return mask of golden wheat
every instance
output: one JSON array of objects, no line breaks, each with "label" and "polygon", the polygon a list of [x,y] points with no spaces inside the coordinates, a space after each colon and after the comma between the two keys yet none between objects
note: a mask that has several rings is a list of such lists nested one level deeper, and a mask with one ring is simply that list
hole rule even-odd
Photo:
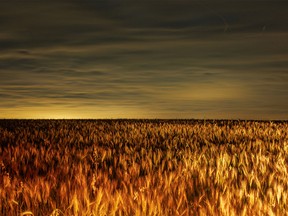
[{"label": "golden wheat", "polygon": [[0,215],[49,215],[53,216],[68,215],[287,215],[288,185],[288,122],[250,121],[149,120],[0,120]]}]

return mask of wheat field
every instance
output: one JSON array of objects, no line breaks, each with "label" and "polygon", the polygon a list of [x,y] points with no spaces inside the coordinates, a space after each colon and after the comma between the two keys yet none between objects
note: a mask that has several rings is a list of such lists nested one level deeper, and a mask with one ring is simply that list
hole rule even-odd
[{"label": "wheat field", "polygon": [[196,120],[0,120],[0,215],[83,215],[87,216],[114,215],[228,215],[288,215],[288,122],[280,121]]}]

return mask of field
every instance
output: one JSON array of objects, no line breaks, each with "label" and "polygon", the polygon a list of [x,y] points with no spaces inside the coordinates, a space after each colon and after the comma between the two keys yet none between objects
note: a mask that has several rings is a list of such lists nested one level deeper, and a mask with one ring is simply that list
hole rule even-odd
[{"label": "field", "polygon": [[0,215],[90,215],[233,215],[288,215],[288,122],[265,121],[191,120],[0,120]]}]

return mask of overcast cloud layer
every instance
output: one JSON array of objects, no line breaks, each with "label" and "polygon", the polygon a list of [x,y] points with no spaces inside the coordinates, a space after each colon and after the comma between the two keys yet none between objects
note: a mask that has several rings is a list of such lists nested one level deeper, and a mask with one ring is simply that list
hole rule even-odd
[{"label": "overcast cloud layer", "polygon": [[284,1],[170,1],[96,1],[0,1],[0,118],[231,118],[254,119],[288,119],[288,4]]}]

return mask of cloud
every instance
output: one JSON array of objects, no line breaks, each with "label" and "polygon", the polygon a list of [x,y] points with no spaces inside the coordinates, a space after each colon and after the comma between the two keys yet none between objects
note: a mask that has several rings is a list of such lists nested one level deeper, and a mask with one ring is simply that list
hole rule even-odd
[{"label": "cloud", "polygon": [[183,117],[204,116],[243,116],[247,113],[253,113],[256,117],[260,113],[272,116],[284,115],[287,102],[288,65],[286,60],[288,55],[286,3],[235,2],[231,3],[223,2],[209,3],[180,1],[156,2],[130,2],[120,3],[115,1],[101,2],[70,2],[34,3],[28,2],[12,4],[7,2],[1,3],[0,56],[0,110],[11,114],[10,109],[24,113],[30,108],[40,115],[47,115],[45,108],[60,115],[67,111],[76,114],[86,110],[85,116],[109,116],[140,116],[166,117],[179,116]]},{"label": "cloud", "polygon": [[177,94],[178,95],[178,99],[182,100],[211,101],[218,101],[220,102],[224,100],[237,100],[245,98],[247,98],[247,92],[239,87],[235,87],[229,83],[228,84],[219,82],[220,83],[206,84],[199,84],[188,86],[182,86],[184,87],[173,92],[174,98],[177,98]]}]

